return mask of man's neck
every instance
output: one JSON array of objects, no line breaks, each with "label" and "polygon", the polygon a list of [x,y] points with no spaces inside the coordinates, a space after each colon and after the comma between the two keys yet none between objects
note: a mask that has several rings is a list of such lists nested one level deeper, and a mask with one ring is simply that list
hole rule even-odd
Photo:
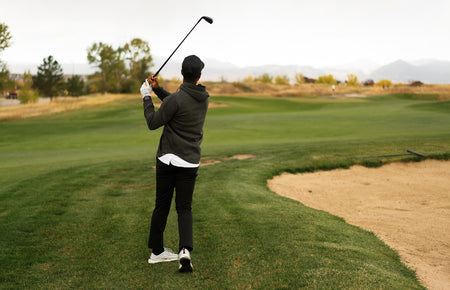
[{"label": "man's neck", "polygon": [[184,84],[185,83],[189,83],[195,85],[197,85],[198,81],[198,79],[196,80],[191,80],[183,79]]}]

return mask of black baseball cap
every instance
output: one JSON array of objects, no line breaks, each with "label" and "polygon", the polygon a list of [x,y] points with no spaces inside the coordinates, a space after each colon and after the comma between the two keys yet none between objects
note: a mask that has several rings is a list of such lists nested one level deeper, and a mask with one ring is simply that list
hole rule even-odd
[{"label": "black baseball cap", "polygon": [[204,63],[202,62],[200,58],[195,55],[192,55],[188,56],[183,60],[181,72],[184,78],[190,80],[194,80],[200,77],[201,72],[204,67]]}]

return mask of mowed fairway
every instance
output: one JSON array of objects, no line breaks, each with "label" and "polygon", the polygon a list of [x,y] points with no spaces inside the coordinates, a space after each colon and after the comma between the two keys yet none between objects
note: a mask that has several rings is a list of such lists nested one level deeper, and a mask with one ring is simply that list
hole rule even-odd
[{"label": "mowed fairway", "polygon": [[[396,95],[365,98],[265,98],[212,97],[210,101],[228,105],[210,109],[207,116],[203,146],[204,160],[218,160],[223,162],[200,167],[193,203],[195,249],[191,256],[195,271],[191,274],[178,274],[176,263],[149,265],[147,244],[148,230],[155,195],[155,155],[161,130],[151,132],[146,128],[139,96],[84,110],[0,123],[0,288],[213,288],[283,288],[422,289],[413,272],[401,263],[397,254],[369,232],[348,224],[342,219],[275,194],[266,187],[266,180],[284,171],[296,172],[347,167],[357,162],[376,166],[386,161],[348,159],[357,156],[403,153],[408,149],[448,160],[450,149],[450,101],[436,101],[428,95]],[[165,246],[176,250],[178,243],[175,207],[170,214],[165,236]],[[245,160],[225,159],[236,154],[254,154],[255,158]]]}]

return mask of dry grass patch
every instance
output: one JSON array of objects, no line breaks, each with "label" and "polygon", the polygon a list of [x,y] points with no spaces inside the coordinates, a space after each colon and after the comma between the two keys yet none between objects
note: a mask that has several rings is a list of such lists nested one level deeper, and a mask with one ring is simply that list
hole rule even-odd
[{"label": "dry grass patch", "polygon": [[384,88],[377,86],[347,86],[343,84],[336,85],[334,93],[330,85],[320,84],[287,84],[283,85],[275,84],[235,82],[233,83],[225,83],[205,82],[208,91],[211,95],[242,96],[273,96],[282,97],[286,96],[299,97],[315,97],[319,96],[352,97],[374,96],[379,95],[412,93],[415,94],[439,94],[439,100],[450,100],[450,85],[424,85],[415,87],[407,85],[395,85],[389,88]]},{"label": "dry grass patch", "polygon": [[[94,95],[75,98],[69,97],[60,97],[56,98],[51,102],[47,102],[27,104],[12,106],[0,107],[0,121],[21,119],[45,115],[49,115],[53,114],[82,109],[89,107],[103,105],[117,100],[134,99],[140,98],[140,95],[130,94],[108,94],[104,95]],[[228,105],[219,103],[210,103],[209,108],[223,107]],[[156,107],[160,106],[161,102],[158,98],[153,98]]]},{"label": "dry grass patch", "polygon": [[303,84],[301,85],[291,85],[282,87],[273,95],[278,96],[298,96],[302,97],[313,96],[331,96],[358,97],[382,95],[393,94],[404,94],[408,93],[417,94],[435,94],[439,95],[439,100],[446,100],[450,99],[450,85],[424,85],[417,87],[406,85],[396,85],[390,88],[383,88],[378,86],[362,87],[357,87],[342,85],[337,85],[334,94],[330,85],[316,84]]},{"label": "dry grass patch", "polygon": [[[389,88],[384,88],[377,86],[347,86],[343,84],[336,85],[334,93],[330,85],[320,84],[286,84],[282,85],[278,84],[254,83],[237,82],[229,83],[205,82],[208,91],[211,95],[242,96],[273,96],[282,97],[286,96],[299,97],[333,96],[337,97],[374,96],[379,95],[412,93],[415,94],[439,94],[439,100],[450,100],[450,85],[424,85],[415,87],[413,86],[399,84]],[[166,85],[175,87],[177,84],[169,84]]]},{"label": "dry grass patch", "polygon": [[82,109],[84,108],[106,104],[121,99],[131,99],[136,98],[136,95],[122,94],[108,94],[104,95],[99,95],[85,96],[76,98],[68,97],[60,97],[56,98],[51,102],[29,104],[7,107],[0,107],[0,121],[7,120],[21,119],[26,118],[44,115],[48,115],[58,113]]},{"label": "dry grass patch", "polygon": [[[253,96],[264,97],[278,96],[276,97],[316,97],[320,96],[349,97],[360,97],[393,94],[437,94],[439,100],[450,100],[450,85],[424,85],[416,87],[405,85],[394,85],[393,87],[385,89],[377,86],[367,87],[356,87],[346,86],[342,84],[338,85],[334,93],[329,85],[318,84],[284,85],[257,83],[227,83],[205,82],[208,91],[211,95],[242,96],[249,97]],[[57,97],[53,102],[20,105],[7,107],[0,107],[0,121],[19,119],[52,114],[81,109],[88,107],[101,105],[118,100],[131,99],[139,98],[139,94],[111,94],[101,95],[99,94],[75,98],[67,97]],[[173,81],[167,81],[162,84],[169,91],[176,91],[181,82]],[[226,104],[214,103],[210,103],[209,108],[213,108],[227,106]],[[155,107],[159,107],[161,102],[155,97],[154,99]]]}]

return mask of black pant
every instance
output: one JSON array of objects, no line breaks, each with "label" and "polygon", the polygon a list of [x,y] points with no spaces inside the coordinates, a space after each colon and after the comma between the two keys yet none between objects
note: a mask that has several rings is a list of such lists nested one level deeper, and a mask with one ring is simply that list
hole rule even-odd
[{"label": "black pant", "polygon": [[178,217],[179,245],[179,249],[185,248],[192,251],[193,247],[192,218],[192,214],[191,207],[193,194],[198,168],[184,168],[171,165],[166,165],[157,159],[156,170],[156,196],[155,207],[152,216],[148,243],[148,247],[152,249],[163,249],[163,235],[167,221],[173,195],[175,188],[176,192],[175,200]]}]

